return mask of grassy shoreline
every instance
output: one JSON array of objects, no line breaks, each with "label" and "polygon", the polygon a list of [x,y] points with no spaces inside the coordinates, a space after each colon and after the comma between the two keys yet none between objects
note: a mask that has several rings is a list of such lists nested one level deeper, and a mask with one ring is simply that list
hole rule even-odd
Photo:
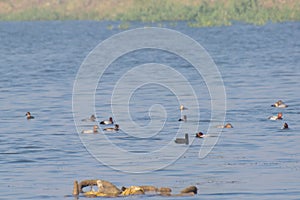
[{"label": "grassy shoreline", "polygon": [[50,20],[116,20],[125,22],[136,21],[149,22],[172,21],[187,21],[189,25],[195,27],[223,25],[231,25],[232,21],[239,21],[258,25],[262,25],[268,22],[300,21],[300,1],[296,0],[22,0],[16,1],[4,0],[0,0],[0,21],[19,21]]}]

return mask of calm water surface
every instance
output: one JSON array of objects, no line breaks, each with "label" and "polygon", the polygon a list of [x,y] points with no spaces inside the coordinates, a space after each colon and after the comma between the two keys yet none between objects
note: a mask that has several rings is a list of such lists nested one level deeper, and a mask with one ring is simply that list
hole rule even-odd
[{"label": "calm water surface", "polygon": [[[97,44],[122,30],[106,28],[113,22],[0,22],[0,29],[0,112],[0,176],[1,180],[0,199],[74,199],[71,195],[74,180],[92,179],[96,178],[110,181],[118,186],[145,185],[168,186],[176,193],[186,186],[196,185],[200,193],[193,197],[177,198],[182,199],[300,199],[300,127],[299,123],[300,109],[300,40],[300,22],[294,22],[258,26],[239,24],[228,27],[200,28],[190,28],[181,22],[174,27],[167,23],[162,26],[177,30],[189,36],[200,43],[209,53],[219,68],[226,89],[227,101],[226,122],[231,122],[235,128],[223,131],[214,150],[203,159],[197,157],[203,140],[194,140],[182,157],[164,168],[150,173],[136,174],[121,172],[103,164],[94,158],[83,145],[75,127],[72,110],[72,91],[77,72],[84,59]],[[98,118],[105,119],[112,114],[110,110],[110,96],[116,80],[132,66],[153,62],[165,64],[173,67],[181,73],[194,85],[200,103],[200,130],[206,131],[210,118],[210,95],[203,79],[196,75],[192,67],[185,61],[167,52],[147,50],[126,55],[113,63],[100,81],[96,93],[96,113]],[[121,131],[108,137],[118,146],[128,151],[137,152],[150,152],[174,139],[180,113],[175,94],[160,85],[150,84],[138,89],[130,101],[132,118],[140,126],[146,126],[150,120],[148,113],[151,105],[158,104],[165,108],[167,115],[165,126],[160,133],[143,139],[127,135]],[[290,107],[283,109],[273,108],[269,105],[280,99],[284,100]],[[284,121],[268,121],[267,117],[281,111],[284,116]],[[85,140],[93,142],[98,135],[81,135]],[[35,120],[26,120],[24,115],[28,110],[35,116]],[[283,122],[288,122],[290,130],[281,130]],[[116,119],[121,126],[126,126],[125,119]],[[148,195],[148,199],[171,199]],[[130,160],[123,159],[120,163],[130,165]],[[188,117],[190,124],[199,122]],[[146,25],[135,23],[132,28]],[[84,129],[89,127],[94,123],[87,123]],[[169,74],[162,73],[167,79]],[[190,133],[191,139],[195,133]],[[138,199],[146,197],[134,197]]]}]

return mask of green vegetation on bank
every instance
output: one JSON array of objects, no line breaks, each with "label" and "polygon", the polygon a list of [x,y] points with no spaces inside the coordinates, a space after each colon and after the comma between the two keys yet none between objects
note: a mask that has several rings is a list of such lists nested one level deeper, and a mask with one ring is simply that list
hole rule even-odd
[{"label": "green vegetation on bank", "polygon": [[300,0],[45,0],[41,1],[37,0],[20,0],[15,2],[7,0],[0,0],[0,20],[4,21],[25,20],[118,20],[126,22],[133,21],[153,22],[166,21],[187,21],[190,26],[202,26],[229,25],[234,21],[239,21],[261,25],[267,22],[300,21]]}]

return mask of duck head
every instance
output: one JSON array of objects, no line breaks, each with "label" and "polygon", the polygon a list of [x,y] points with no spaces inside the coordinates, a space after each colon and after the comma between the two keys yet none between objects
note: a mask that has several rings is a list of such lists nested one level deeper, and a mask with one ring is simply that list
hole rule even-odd
[{"label": "duck head", "polygon": [[205,135],[201,132],[197,132],[199,133],[196,133],[196,137],[199,138],[201,138]]},{"label": "duck head", "polygon": [[282,129],[288,129],[289,128],[287,123],[284,123]]},{"label": "duck head", "polygon": [[95,115],[94,114],[90,116],[90,120],[95,121],[96,119]]},{"label": "duck head", "polygon": [[183,111],[181,110],[186,110],[187,108],[183,106],[185,105],[180,105],[180,110]]},{"label": "duck head", "polygon": [[29,112],[28,111],[25,115],[27,119],[33,119],[35,117],[31,116],[31,113]]},{"label": "duck head", "polygon": [[226,128],[233,128],[232,124],[228,123],[223,127]]},{"label": "duck head", "polygon": [[93,128],[93,132],[96,133],[98,132],[98,128],[100,128],[96,125],[94,125]]},{"label": "duck head", "polygon": [[279,105],[283,104],[283,101],[281,100],[277,101],[276,103]]}]

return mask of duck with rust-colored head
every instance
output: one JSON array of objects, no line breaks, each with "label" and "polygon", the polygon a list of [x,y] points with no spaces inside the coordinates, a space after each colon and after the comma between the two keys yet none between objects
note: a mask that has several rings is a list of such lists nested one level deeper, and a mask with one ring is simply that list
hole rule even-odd
[{"label": "duck with rust-colored head", "polygon": [[275,116],[271,116],[267,119],[272,120],[282,120],[283,118],[282,119],[283,114],[280,112]]},{"label": "duck with rust-colored head", "polygon": [[202,138],[206,136],[201,132],[197,132],[199,133],[196,133],[196,137],[198,138]]},{"label": "duck with rust-colored head", "polygon": [[276,102],[272,105],[270,106],[280,108],[285,108],[289,106],[287,105],[281,100],[280,100]]},{"label": "duck with rust-colored head", "polygon": [[228,124],[222,125],[217,126],[217,128],[233,128],[232,124],[230,123],[226,123]]},{"label": "duck with rust-colored head", "polygon": [[33,117],[30,112],[27,112],[25,115],[28,120],[30,119],[34,119],[34,115]]}]

